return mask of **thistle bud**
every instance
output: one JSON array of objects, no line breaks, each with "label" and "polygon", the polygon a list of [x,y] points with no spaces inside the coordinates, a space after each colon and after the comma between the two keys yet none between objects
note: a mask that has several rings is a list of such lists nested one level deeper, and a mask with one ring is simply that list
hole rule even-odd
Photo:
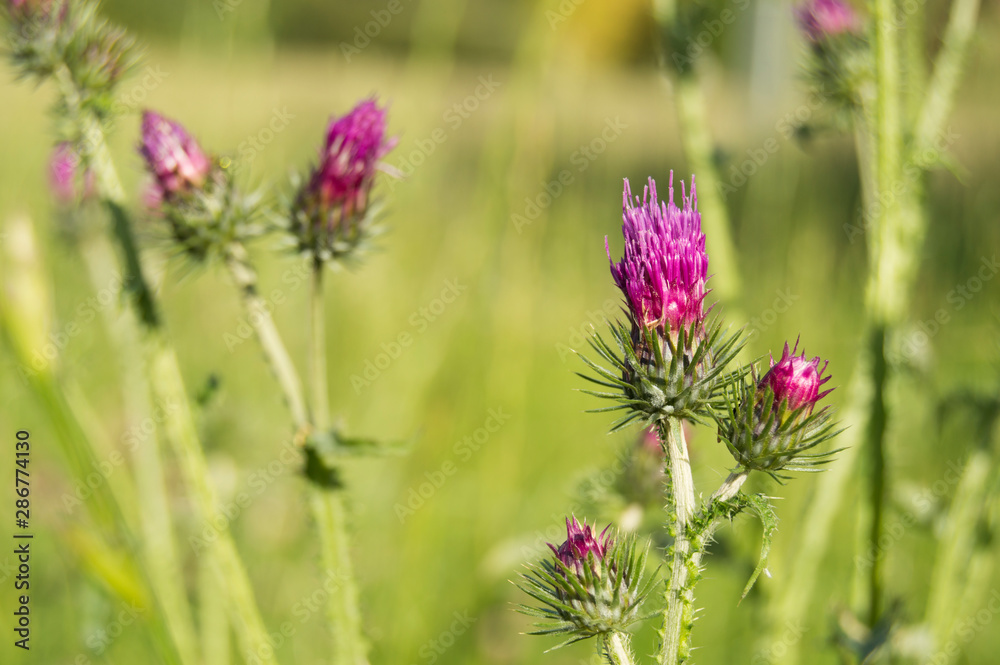
[{"label": "thistle bud", "polygon": [[94,194],[94,180],[92,171],[86,170],[81,174],[81,158],[70,142],[61,142],[54,149],[49,162],[49,180],[50,188],[58,203],[65,206],[69,205]]},{"label": "thistle bud", "polygon": [[828,406],[814,412],[816,404],[831,391],[820,391],[822,385],[829,381],[830,376],[823,376],[827,366],[818,356],[808,360],[805,353],[796,356],[797,346],[790,351],[787,342],[778,361],[771,358],[769,370],[758,381],[754,373],[752,381],[736,384],[730,395],[730,416],[720,428],[720,434],[739,464],[745,468],[773,472],[784,468],[803,469],[825,462],[834,452],[806,455],[801,454],[835,435]]},{"label": "thistle bud", "polygon": [[180,124],[152,111],[147,110],[143,113],[141,142],[139,150],[147,165],[163,198],[167,199],[199,187],[204,184],[211,170],[211,162],[198,144]]},{"label": "thistle bud", "polygon": [[848,4],[842,0],[810,0],[795,10],[797,23],[807,38],[814,43],[843,34],[854,34],[860,31],[860,20],[854,9]]},{"label": "thistle bud", "polygon": [[380,160],[396,145],[396,139],[386,137],[386,110],[378,106],[372,98],[360,103],[345,116],[331,120],[318,164],[299,193],[293,210],[292,231],[298,237],[301,248],[326,257],[342,255],[354,248],[362,238],[371,213],[371,191]]},{"label": "thistle bud", "polygon": [[541,607],[519,606],[523,613],[546,620],[536,625],[541,629],[531,634],[570,633],[567,643],[614,631],[623,631],[639,618],[639,608],[649,590],[649,585],[641,585],[647,549],[639,551],[631,538],[616,542],[607,528],[598,535],[585,522],[581,524],[574,517],[566,519],[567,539],[559,547],[549,544],[555,557],[529,569],[530,573],[523,576],[523,590],[541,603]]}]

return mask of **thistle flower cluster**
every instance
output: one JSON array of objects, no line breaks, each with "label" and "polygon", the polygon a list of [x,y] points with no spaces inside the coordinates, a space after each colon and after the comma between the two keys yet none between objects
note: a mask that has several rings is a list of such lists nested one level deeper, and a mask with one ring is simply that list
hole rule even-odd
[{"label": "thistle flower cluster", "polygon": [[73,85],[74,108],[63,109],[70,114],[90,112],[103,121],[109,117],[116,87],[137,61],[138,55],[133,41],[124,30],[107,22],[98,15],[96,2],[61,0],[9,0],[2,5],[12,28],[7,34],[9,52],[16,66],[26,75],[40,79],[54,75],[61,85]]},{"label": "thistle flower cluster", "polygon": [[318,260],[338,259],[350,254],[371,236],[372,226],[377,207],[372,205],[371,192],[380,161],[396,144],[396,139],[386,137],[386,110],[379,107],[373,98],[360,103],[345,116],[330,121],[320,159],[305,185],[301,187],[292,208],[291,229],[301,251],[308,252]]},{"label": "thistle flower cluster", "polygon": [[614,424],[616,429],[636,420],[655,425],[671,418],[714,421],[741,468],[773,472],[787,467],[804,468],[818,460],[801,454],[834,434],[827,408],[814,412],[814,405],[830,391],[820,392],[820,386],[828,381],[819,358],[807,360],[786,349],[759,380],[754,364],[729,369],[745,341],[739,333],[723,336],[719,319],[709,324],[704,301],[707,294],[708,260],[693,179],[689,197],[682,186],[681,206],[674,205],[672,174],[666,203],[658,200],[654,181],[650,179],[641,200],[633,198],[629,183],[625,181],[622,230],[625,241],[623,257],[619,262],[612,261],[607,239],[605,243],[614,282],[624,296],[628,321],[611,326],[612,343],[595,334],[591,344],[601,357],[615,366],[612,370],[583,358],[598,375],[585,377],[607,390],[591,393],[618,403],[604,410],[623,410],[627,413]]},{"label": "thistle flower cluster", "polygon": [[[817,95],[832,100],[839,111],[849,113],[862,106],[874,83],[872,56],[862,17],[844,0],[808,0],[795,10],[795,19],[809,47],[806,72]],[[845,125],[850,118],[835,118]]]},{"label": "thistle flower cluster", "polygon": [[572,517],[566,519],[567,539],[559,546],[548,544],[554,557],[530,568],[528,573],[522,576],[522,590],[540,603],[539,607],[520,605],[519,611],[542,620],[532,634],[567,634],[569,638],[560,646],[598,635],[622,631],[640,618],[640,607],[650,589],[650,584],[643,584],[643,574],[648,548],[639,549],[633,539],[616,540],[609,532],[610,526],[596,536],[591,526]]}]

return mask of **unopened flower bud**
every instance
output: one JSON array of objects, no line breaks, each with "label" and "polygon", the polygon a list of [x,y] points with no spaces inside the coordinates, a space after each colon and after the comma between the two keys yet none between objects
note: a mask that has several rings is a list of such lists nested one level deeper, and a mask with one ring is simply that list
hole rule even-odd
[{"label": "unopened flower bud", "polygon": [[860,29],[860,21],[858,15],[850,5],[842,0],[809,0],[804,4],[796,9],[796,19],[802,31],[810,41],[816,43],[841,34],[857,33]]},{"label": "unopened flower bud", "polygon": [[207,178],[211,169],[211,162],[198,144],[180,124],[152,111],[143,112],[141,142],[139,150],[146,162],[147,167],[153,176],[163,198],[168,199],[181,193],[201,186]]}]

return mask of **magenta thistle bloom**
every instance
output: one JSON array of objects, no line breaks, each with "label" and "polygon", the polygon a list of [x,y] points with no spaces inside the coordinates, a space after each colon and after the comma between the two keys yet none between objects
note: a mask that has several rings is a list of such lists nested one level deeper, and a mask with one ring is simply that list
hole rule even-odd
[{"label": "magenta thistle bloom", "polygon": [[76,184],[77,172],[80,165],[80,158],[69,142],[62,142],[57,145],[52,154],[49,165],[49,178],[51,190],[60,203],[65,204],[73,202],[77,197]]},{"label": "magenta thistle bloom", "polygon": [[761,378],[759,385],[761,389],[769,387],[773,392],[775,408],[783,401],[787,401],[789,410],[795,410],[807,405],[811,409],[814,404],[831,391],[820,392],[821,386],[829,380],[830,376],[821,376],[829,363],[825,363],[820,367],[821,360],[818,356],[808,361],[804,351],[801,356],[796,356],[797,345],[790,351],[786,341],[781,358],[776,362],[771,358],[769,371]]},{"label": "magenta thistle bloom", "polygon": [[375,100],[369,99],[360,103],[351,111],[341,118],[332,120],[328,128],[326,140],[319,164],[314,172],[309,185],[310,192],[317,200],[323,210],[339,208],[341,219],[363,213],[368,206],[368,198],[379,160],[396,145],[395,138],[386,138],[386,110],[377,106]]},{"label": "magenta thistle bloom", "polygon": [[585,521],[582,525],[574,518],[566,518],[567,540],[557,548],[549,543],[550,548],[564,565],[582,574],[582,566],[587,560],[588,554],[593,553],[597,561],[602,561],[613,543],[607,528],[596,537],[591,527],[587,525]]},{"label": "magenta thistle bloom", "polygon": [[200,187],[205,181],[211,169],[211,162],[198,144],[179,123],[148,110],[143,113],[141,142],[139,150],[155,180],[156,185],[165,199],[191,188]]},{"label": "magenta thistle bloom", "polygon": [[[703,304],[708,264],[693,175],[690,196],[685,194],[682,181],[682,208],[675,206],[671,172],[667,202],[658,201],[654,179],[649,179],[640,204],[638,197],[633,200],[629,182],[625,180],[623,198],[623,215],[624,257],[616,264],[612,261],[611,271],[617,285],[624,294],[635,324],[647,329],[656,329],[676,335],[679,330],[703,322],[705,315]],[[610,252],[606,237],[606,249],[611,262]]]},{"label": "magenta thistle bloom", "polygon": [[845,33],[853,33],[859,31],[860,23],[858,15],[852,7],[842,0],[808,0],[805,4],[797,8],[795,12],[798,24],[809,40],[813,42],[818,42],[826,38]]}]

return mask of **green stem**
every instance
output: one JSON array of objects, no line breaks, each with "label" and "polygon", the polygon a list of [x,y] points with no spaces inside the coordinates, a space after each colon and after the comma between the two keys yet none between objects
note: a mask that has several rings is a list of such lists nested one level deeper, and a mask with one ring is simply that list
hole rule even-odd
[{"label": "green stem", "polygon": [[[132,456],[137,482],[144,556],[151,584],[183,664],[199,662],[195,640],[194,626],[184,584],[178,581],[184,579],[173,530],[174,520],[171,513],[162,460],[162,444],[154,428],[135,449]],[[112,317],[108,312],[105,323],[117,349],[125,388],[124,397],[134,423],[153,417],[153,409],[149,402],[149,392],[141,375],[142,359],[133,319],[129,317]],[[100,290],[115,278],[111,267],[114,261],[112,248],[101,238],[92,238],[82,242],[82,252],[88,267],[95,290]]]},{"label": "green stem", "polygon": [[232,243],[227,248],[225,260],[231,276],[239,292],[249,319],[264,352],[265,357],[280,386],[296,427],[301,431],[310,424],[300,379],[289,354],[279,334],[266,304],[259,294],[257,288],[257,275],[242,244]]},{"label": "green stem", "polygon": [[227,603],[224,585],[218,577],[214,566],[207,556],[198,562],[199,600],[199,617],[200,639],[204,663],[212,665],[228,665],[230,661],[230,626],[227,614]]},{"label": "green stem", "polygon": [[[328,595],[327,611],[334,638],[333,665],[361,665],[367,663],[367,644],[363,635],[358,593],[350,555],[347,512],[342,488],[326,488],[310,484],[310,503],[319,534],[324,579],[338,579],[336,589]],[[325,311],[323,293],[323,262],[314,259],[311,283],[310,370],[311,374],[313,423],[317,429],[324,430],[329,426],[325,324]]]},{"label": "green stem", "polygon": [[630,641],[629,636],[625,633],[615,631],[601,635],[601,646],[602,652],[610,665],[633,665],[635,661],[630,645]]},{"label": "green stem", "polygon": [[[870,351],[872,359],[872,401],[865,446],[870,456],[870,487],[869,502],[871,514],[868,544],[870,552],[879,552],[881,534],[883,529],[887,480],[886,475],[885,444],[887,421],[886,385],[887,365],[885,354],[885,328],[878,327],[872,331]],[[881,617],[884,588],[883,575],[885,556],[875,556],[871,562],[868,589],[868,625],[873,628]]]},{"label": "green stem", "polygon": [[[150,384],[154,403],[168,404],[177,407],[174,416],[166,420],[164,427],[186,483],[192,494],[201,524],[212,524],[219,515],[214,491],[210,484],[207,466],[175,353],[167,341],[151,290],[143,272],[139,253],[123,206],[124,192],[106,144],[103,130],[95,117],[78,109],[78,93],[65,67],[57,68],[57,78],[67,104],[78,118],[89,168],[94,172],[99,193],[111,212],[114,234],[119,244],[133,305],[142,324]],[[257,608],[250,582],[229,532],[223,529],[211,548],[214,564],[227,589],[229,608],[245,655],[255,654],[262,663],[275,663],[267,631]]]},{"label": "green stem", "polygon": [[669,478],[667,505],[674,532],[673,553],[670,576],[666,592],[666,606],[663,611],[662,641],[659,657],[660,665],[678,665],[686,661],[690,654],[689,638],[693,616],[693,582],[690,577],[694,557],[688,531],[690,522],[695,513],[696,503],[692,474],[681,419],[671,417],[665,425],[660,425],[660,435],[667,457],[667,471]]},{"label": "green stem", "polygon": [[918,117],[914,140],[914,152],[918,155],[931,146],[941,132],[953,106],[955,94],[962,77],[962,68],[969,45],[974,34],[981,0],[954,0],[951,5],[948,23],[943,38],[943,45],[935,63],[927,95]]},{"label": "green stem", "polygon": [[311,505],[320,538],[324,579],[336,580],[335,589],[329,594],[327,606],[328,616],[334,638],[334,644],[331,659],[332,665],[364,665],[368,663],[366,641],[363,636],[358,590],[355,580],[348,542],[347,511],[344,500],[343,490],[311,486]]},{"label": "green stem", "polygon": [[312,387],[312,409],[314,425],[321,431],[329,426],[328,417],[328,398],[325,323],[325,311],[323,293],[323,262],[314,259],[312,274],[310,299],[311,315],[311,332],[310,339],[311,345],[310,372]]}]

